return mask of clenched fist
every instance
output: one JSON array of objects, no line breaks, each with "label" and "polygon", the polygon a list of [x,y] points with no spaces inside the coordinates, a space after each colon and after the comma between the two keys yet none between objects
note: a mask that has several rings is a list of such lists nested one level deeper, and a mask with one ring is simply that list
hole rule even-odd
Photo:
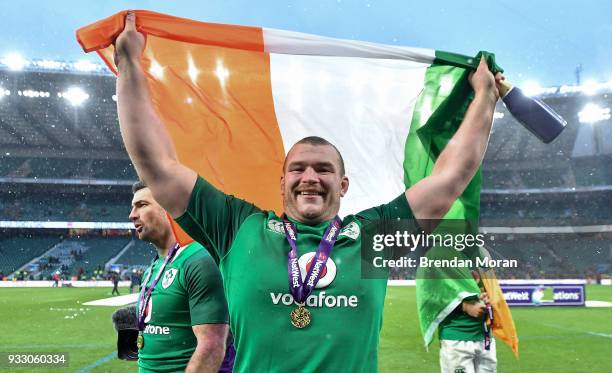
[{"label": "clenched fist", "polygon": [[131,11],[127,13],[125,20],[125,25],[124,29],[115,40],[115,54],[114,56],[115,64],[119,69],[121,64],[126,61],[135,62],[139,62],[145,45],[145,36],[136,29],[136,15]]},{"label": "clenched fist", "polygon": [[496,102],[500,95],[499,91],[500,82],[506,78],[500,73],[498,73],[494,76],[489,70],[484,58],[481,58],[479,65],[475,71],[470,73],[469,78],[470,83],[476,94],[482,93],[487,94]]}]

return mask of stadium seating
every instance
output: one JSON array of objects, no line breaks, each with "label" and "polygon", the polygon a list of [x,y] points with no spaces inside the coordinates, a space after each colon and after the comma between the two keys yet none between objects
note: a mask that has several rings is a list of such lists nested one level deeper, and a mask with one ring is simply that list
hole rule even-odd
[{"label": "stadium seating", "polygon": [[79,194],[59,194],[51,198],[46,194],[23,194],[7,196],[0,194],[0,211],[6,218],[19,221],[84,221],[127,222],[130,208],[131,195],[126,194],[116,195],[91,195],[84,199]]},{"label": "stadium seating", "polygon": [[136,181],[138,178],[131,162],[123,160],[95,160],[92,165],[92,177],[100,179],[110,179],[131,180]]},{"label": "stadium seating", "polygon": [[[36,221],[127,222],[132,194],[129,185],[138,178],[123,146],[119,130],[115,102],[112,98],[115,92],[115,78],[109,74],[73,72],[33,71],[11,72],[0,70],[0,79],[5,87],[11,87],[12,95],[3,97],[0,108],[0,220],[15,222]],[[606,91],[595,95],[567,94],[548,95],[542,99],[569,121],[563,133],[550,145],[543,144],[517,122],[500,102],[496,109],[497,115],[482,169],[481,226],[525,226],[536,220],[548,222],[553,225],[587,225],[610,224],[612,213],[608,203],[612,198],[612,143],[608,140],[612,134],[612,120],[608,119],[595,126],[578,122],[578,114],[587,101],[594,100],[603,105],[612,106],[612,97]],[[523,272],[507,273],[508,276],[543,276],[593,273],[600,270],[612,271],[609,259],[591,256],[579,263],[568,263],[585,250],[609,252],[609,247],[601,247],[601,239],[590,237],[579,243],[568,244],[559,235],[548,237],[557,245],[552,248],[529,236],[516,237],[492,248],[498,255],[517,255],[530,264]],[[0,249],[18,253],[9,257],[1,253],[0,270],[14,268],[61,241],[57,251],[68,271],[73,272],[79,267],[89,270],[94,266],[103,265],[128,242],[128,238],[106,238],[94,236],[64,240],[67,230],[49,232],[55,239],[39,231],[29,240],[13,233],[0,241]],[[123,254],[116,264],[129,265],[147,265],[154,252],[149,245],[135,240],[135,245]],[[81,106],[73,106],[58,94],[73,86],[82,88],[90,96]],[[77,262],[69,254],[71,247],[88,248]],[[24,89],[47,92],[43,97],[28,97],[18,92]],[[415,275],[399,271],[391,275],[397,277]],[[57,263],[45,270],[47,275]]]},{"label": "stadium seating", "polygon": [[[53,272],[60,269],[65,276],[74,276],[81,268],[85,276],[92,276],[93,270],[100,266],[103,268],[107,262],[126,246],[129,241],[127,237],[114,237],[85,236],[68,238],[57,245],[45,257],[41,258],[40,263],[42,269],[38,275],[42,278],[49,278]],[[57,257],[57,263],[49,263],[48,256]]]},{"label": "stadium seating", "polygon": [[[13,136],[9,136],[18,139],[21,144],[27,144],[33,146],[38,146],[43,145],[49,146],[54,145],[52,141],[36,128],[32,126],[26,113],[28,109],[24,112],[19,110],[23,110],[19,102],[23,100],[22,98],[10,96],[10,98],[5,99],[0,107],[0,116],[3,120],[3,123],[7,123],[10,127],[8,132]],[[31,102],[26,103],[31,105]]]},{"label": "stadium seating", "polygon": [[19,236],[10,238],[4,238],[0,240],[0,272],[8,275],[17,270],[34,258],[42,254],[54,245],[59,242],[59,238],[46,236],[35,237],[29,236]]},{"label": "stadium seating", "polygon": [[4,156],[5,157],[0,157],[0,176],[8,176],[17,169],[25,162],[27,158],[8,157]]},{"label": "stadium seating", "polygon": [[[589,276],[594,278],[600,273],[608,273],[612,268],[612,233],[595,234],[495,234],[492,240],[490,234],[485,240],[487,250],[493,259],[515,259],[518,263],[518,268],[498,268],[494,270],[498,278],[509,279],[520,278],[525,279],[548,278],[582,278]],[[391,279],[413,279],[416,273],[414,268],[391,268],[390,273]]]},{"label": "stadium seating", "polygon": [[130,160],[94,160],[67,158],[41,158],[5,157],[0,157],[1,164],[0,169],[0,176],[36,178],[40,179],[59,178],[87,179],[91,178],[117,180],[129,180],[134,181],[138,179]]},{"label": "stadium seating", "polygon": [[134,245],[118,258],[115,264],[120,264],[126,266],[147,266],[150,264],[156,253],[154,247],[149,243],[139,240],[133,240]]},{"label": "stadium seating", "polygon": [[99,265],[103,266],[107,262],[122,249],[124,248],[129,241],[124,237],[88,237],[86,238],[72,239],[76,242],[83,248],[82,253],[82,258],[79,260],[75,260],[69,267],[69,271],[73,274],[78,267],[83,268],[87,274],[91,274],[93,270]]}]

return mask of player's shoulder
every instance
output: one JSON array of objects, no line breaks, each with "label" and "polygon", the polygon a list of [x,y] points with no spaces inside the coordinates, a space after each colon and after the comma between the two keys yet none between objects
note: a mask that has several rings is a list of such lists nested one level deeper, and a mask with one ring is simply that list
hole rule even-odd
[{"label": "player's shoulder", "polygon": [[255,211],[248,216],[243,223],[244,226],[247,223],[255,223],[257,224],[261,222],[265,222],[271,219],[280,219],[273,211],[263,210],[258,210],[260,211]]},{"label": "player's shoulder", "polygon": [[253,234],[257,235],[262,232],[271,231],[281,234],[284,232],[282,227],[283,223],[282,218],[278,217],[273,211],[263,210],[262,210],[251,213],[241,224],[239,230],[241,234],[253,235]]},{"label": "player's shoulder", "polygon": [[194,241],[183,248],[183,252],[180,254],[183,263],[186,264],[190,263],[194,261],[202,261],[213,260],[213,259],[209,252],[198,242]]},{"label": "player's shoulder", "polygon": [[182,261],[180,268],[180,280],[186,287],[189,284],[198,284],[195,286],[200,286],[204,283],[210,283],[216,281],[221,281],[221,274],[217,264],[213,258],[202,245],[196,243],[190,247],[190,251],[186,253],[187,255]]},{"label": "player's shoulder", "polygon": [[384,219],[387,220],[410,219],[414,219],[414,215],[409,204],[404,192],[402,192],[399,196],[388,202],[383,204],[377,205],[361,211],[355,214],[356,218],[361,221],[367,221]]},{"label": "player's shoulder", "polygon": [[204,270],[208,269],[212,267],[217,268],[217,264],[214,259],[206,249],[200,244],[194,241],[185,248],[184,256],[182,259],[182,267],[188,270]]}]

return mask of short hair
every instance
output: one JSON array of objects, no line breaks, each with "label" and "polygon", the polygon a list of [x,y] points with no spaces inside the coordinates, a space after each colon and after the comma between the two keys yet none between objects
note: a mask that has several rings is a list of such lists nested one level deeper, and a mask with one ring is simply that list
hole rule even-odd
[{"label": "short hair", "polygon": [[132,184],[132,193],[134,194],[138,191],[145,188],[149,188],[148,187],[144,181],[140,180]]},{"label": "short hair", "polygon": [[[323,138],[318,136],[309,136],[304,138],[303,138],[294,144],[293,146],[300,144],[307,144],[317,146],[331,146],[336,152],[338,156],[340,165],[340,175],[343,176],[345,175],[345,169],[343,157],[335,145]],[[285,170],[286,164],[286,156],[283,165],[283,171]]]}]

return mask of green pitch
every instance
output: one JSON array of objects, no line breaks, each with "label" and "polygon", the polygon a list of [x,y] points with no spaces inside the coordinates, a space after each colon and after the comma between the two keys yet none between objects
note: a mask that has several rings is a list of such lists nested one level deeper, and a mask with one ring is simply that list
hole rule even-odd
[{"label": "green pitch", "polygon": [[[37,369],[30,368],[8,369],[0,362],[0,372],[116,372],[137,371],[136,364],[114,359],[116,335],[109,317],[115,308],[106,307],[83,306],[82,303],[110,296],[110,288],[6,288],[0,290],[0,352],[69,352],[69,368]],[[520,360],[516,360],[504,344],[498,343],[499,372],[612,372],[612,308],[512,308],[520,339]],[[412,287],[389,288],[380,348],[380,372],[439,372],[437,340],[433,342],[428,353],[423,347],[416,320],[414,295],[416,290]],[[588,286],[586,299],[612,301],[612,287]],[[121,289],[121,294],[126,294],[128,289]]]}]

